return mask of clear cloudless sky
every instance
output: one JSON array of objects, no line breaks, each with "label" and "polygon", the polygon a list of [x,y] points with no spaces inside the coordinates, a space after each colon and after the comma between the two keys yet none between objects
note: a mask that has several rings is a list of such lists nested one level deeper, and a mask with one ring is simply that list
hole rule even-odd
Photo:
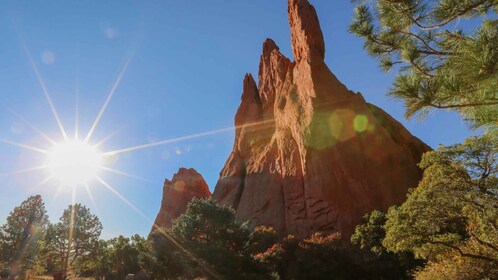
[{"label": "clear cloudless sky", "polygon": [[[101,150],[111,150],[204,132],[232,126],[235,113],[239,104],[244,74],[249,71],[256,77],[263,40],[269,37],[275,40],[285,55],[292,57],[287,16],[287,0],[221,1],[190,0],[186,1],[161,0],[79,1],[56,0],[44,1],[18,0],[0,2],[0,138],[45,148],[50,145],[15,114],[20,116],[58,141],[61,136],[23,44],[28,48],[65,127],[72,134],[75,128],[75,112],[78,99],[80,132],[86,134],[129,57],[129,66],[92,138],[93,144],[115,132],[113,137],[102,146]],[[377,62],[362,49],[362,41],[346,31],[352,19],[353,5],[350,1],[313,0],[320,19],[327,46],[326,62],[339,79],[352,90],[361,92],[369,102],[376,104],[400,121],[415,135],[433,147],[460,142],[476,132],[470,131],[457,114],[449,112],[435,112],[426,121],[404,120],[403,104],[386,96],[395,73],[384,74],[378,67]],[[136,177],[126,177],[114,174],[104,174],[104,179],[148,218],[153,220],[160,206],[164,178],[170,178],[181,167],[193,167],[202,174],[212,190],[233,144],[234,131],[121,154],[111,166]],[[50,219],[55,222],[71,201],[71,190],[63,189],[56,197],[57,183],[38,184],[47,176],[46,171],[10,175],[4,174],[42,164],[44,155],[0,142],[0,194],[0,223],[4,223],[8,213],[30,195],[41,194],[46,202]],[[89,186],[95,201],[95,205],[83,187],[77,190],[76,201],[85,204],[100,217],[104,227],[103,238],[110,238],[118,235],[147,234],[151,227],[150,222],[97,182],[92,182]]]}]

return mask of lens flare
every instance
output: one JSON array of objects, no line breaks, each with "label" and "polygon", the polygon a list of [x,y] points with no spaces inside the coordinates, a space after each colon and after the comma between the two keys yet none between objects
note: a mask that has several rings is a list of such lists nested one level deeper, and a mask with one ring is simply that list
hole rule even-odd
[{"label": "lens flare", "polygon": [[366,131],[368,128],[369,121],[367,116],[365,115],[356,115],[353,121],[354,123],[354,128],[357,132],[361,133]]}]

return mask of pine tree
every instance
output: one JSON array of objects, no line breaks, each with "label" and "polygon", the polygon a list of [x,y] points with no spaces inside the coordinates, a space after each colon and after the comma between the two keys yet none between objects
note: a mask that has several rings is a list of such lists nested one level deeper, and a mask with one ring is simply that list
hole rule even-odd
[{"label": "pine tree", "polygon": [[40,195],[30,197],[24,201],[10,213],[5,224],[0,227],[0,266],[9,270],[10,274],[15,275],[21,274],[29,270],[34,268],[39,260],[41,245],[41,241],[49,222],[44,203]]},{"label": "pine tree", "polygon": [[93,253],[99,248],[100,236],[103,227],[98,217],[92,214],[88,208],[80,204],[69,205],[63,213],[58,223],[52,225],[47,229],[46,240],[49,253],[53,258],[54,262],[58,264],[62,271],[66,271],[82,257],[87,256]]},{"label": "pine tree", "polygon": [[[498,128],[498,20],[496,14],[498,10],[498,0],[390,0],[358,1],[350,31],[365,40],[364,47],[371,56],[377,57],[383,70],[387,71],[394,68],[399,71],[389,94],[405,102],[407,117],[418,116],[424,118],[431,109],[443,109],[456,110],[474,127],[490,127],[494,129]],[[473,31],[467,27],[478,25]]]},{"label": "pine tree", "polygon": [[268,272],[261,263],[253,258],[250,243],[257,240],[262,243],[266,243],[265,237],[258,234],[256,239],[249,224],[238,220],[232,208],[218,205],[213,199],[194,198],[188,205],[187,210],[174,221],[170,229],[155,230],[149,238],[150,244],[149,250],[141,255],[142,266],[154,279],[174,279],[181,278],[192,279],[196,278],[217,279],[268,279]]}]

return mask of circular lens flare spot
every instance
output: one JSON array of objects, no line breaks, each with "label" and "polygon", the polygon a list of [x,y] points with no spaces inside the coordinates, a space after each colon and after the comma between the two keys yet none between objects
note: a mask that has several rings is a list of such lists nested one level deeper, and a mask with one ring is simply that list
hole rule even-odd
[{"label": "circular lens flare spot", "polygon": [[354,119],[354,127],[357,132],[361,133],[367,130],[369,121],[368,122],[368,117],[364,115],[357,115]]},{"label": "circular lens flare spot", "polygon": [[49,155],[48,166],[52,176],[60,181],[63,185],[74,186],[87,183],[89,181],[97,177],[103,161],[102,155],[96,149],[85,143],[77,141],[69,141],[56,145]]}]

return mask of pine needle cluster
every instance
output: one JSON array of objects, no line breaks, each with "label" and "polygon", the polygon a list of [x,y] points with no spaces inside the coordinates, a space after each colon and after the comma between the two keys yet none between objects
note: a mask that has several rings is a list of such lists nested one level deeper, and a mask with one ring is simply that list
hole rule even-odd
[{"label": "pine needle cluster", "polygon": [[372,0],[357,1],[357,5],[350,31],[365,40],[364,47],[370,54],[379,60],[381,68],[385,71],[395,69],[398,73],[389,94],[405,102],[407,119],[414,116],[424,118],[433,109],[446,109],[458,111],[473,128],[484,127],[497,129],[498,123],[498,0]]}]

